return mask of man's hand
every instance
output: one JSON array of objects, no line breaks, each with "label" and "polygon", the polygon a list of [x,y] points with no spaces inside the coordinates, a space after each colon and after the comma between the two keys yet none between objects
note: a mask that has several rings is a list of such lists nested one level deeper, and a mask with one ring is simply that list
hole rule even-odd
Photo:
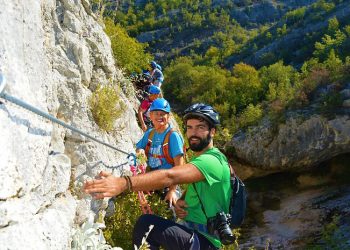
[{"label": "man's hand", "polygon": [[174,205],[174,203],[175,205],[177,201],[179,197],[178,197],[176,193],[176,189],[172,190],[170,189],[167,193],[164,199],[164,201],[168,201],[169,203],[169,205],[170,207]]},{"label": "man's hand", "polygon": [[126,180],[123,178],[119,178],[114,176],[109,173],[102,171],[101,171],[99,175],[100,179],[93,179],[95,180],[85,182],[83,188],[85,193],[87,193],[93,196],[93,198],[98,199],[102,199],[106,197],[111,197],[116,196],[120,194],[126,189],[127,185]]},{"label": "man's hand", "polygon": [[188,213],[185,209],[187,206],[186,202],[183,200],[178,200],[174,206],[176,214],[178,218],[182,219],[186,217]]}]

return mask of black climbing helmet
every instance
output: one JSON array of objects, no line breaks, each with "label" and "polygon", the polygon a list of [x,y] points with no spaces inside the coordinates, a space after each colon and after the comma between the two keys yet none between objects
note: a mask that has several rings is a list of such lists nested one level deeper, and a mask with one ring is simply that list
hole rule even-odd
[{"label": "black climbing helmet", "polygon": [[211,106],[206,104],[201,103],[197,103],[192,105],[184,111],[183,119],[185,122],[190,118],[196,117],[200,117],[207,121],[208,122],[214,127],[220,124],[219,115],[215,109]]}]

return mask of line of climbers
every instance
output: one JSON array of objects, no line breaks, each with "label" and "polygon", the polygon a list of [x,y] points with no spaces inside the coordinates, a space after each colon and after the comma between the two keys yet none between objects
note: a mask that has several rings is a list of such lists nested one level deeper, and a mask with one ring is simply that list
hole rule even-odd
[{"label": "line of climbers", "polygon": [[[223,244],[233,244],[235,240],[230,227],[236,225],[229,220],[237,215],[230,212],[245,211],[245,202],[238,205],[244,209],[230,209],[238,201],[233,194],[238,193],[232,187],[239,182],[232,183],[232,170],[226,158],[218,149],[214,147],[213,140],[219,121],[219,114],[209,105],[200,103],[194,104],[185,110],[184,121],[186,128],[186,134],[190,148],[195,155],[186,165],[185,158],[184,140],[179,132],[174,130],[169,122],[171,109],[168,101],[162,98],[161,87],[164,78],[159,65],[152,61],[150,64],[152,71],[143,75],[149,75],[149,80],[144,81],[140,86],[147,94],[142,98],[138,113],[140,124],[144,133],[141,139],[136,143],[136,154],[147,158],[147,173],[135,176],[116,177],[108,173],[102,171],[97,179],[84,183],[84,191],[99,199],[116,196],[125,191],[153,191],[173,207],[179,221],[168,220],[152,214],[145,214],[139,218],[134,228],[133,235],[133,245],[137,248],[143,244],[143,238],[149,230],[150,224],[154,226],[146,239],[151,249],[167,249],[171,250],[184,249],[193,250],[220,249]],[[186,191],[182,192],[177,184],[188,184]],[[240,217],[238,225],[243,221],[244,213]]]},{"label": "line of climbers", "polygon": [[142,129],[145,133],[149,128],[153,127],[150,117],[149,109],[153,101],[158,98],[162,97],[161,86],[164,80],[164,76],[161,70],[161,66],[154,61],[149,64],[152,71],[144,70],[143,69],[143,73],[134,81],[136,89],[139,93],[138,97],[141,102],[138,111],[138,118]]},{"label": "line of climbers", "polygon": [[[170,116],[170,104],[162,97],[161,88],[164,78],[162,71],[162,67],[154,61],[151,61],[149,65],[152,71],[143,70],[142,77],[138,78],[138,83],[135,87],[144,92],[144,94],[139,96],[141,103],[138,110],[138,116],[139,122],[144,134],[140,141],[136,145],[136,151],[137,155],[143,154],[147,159],[148,171],[171,168],[175,166],[184,164],[184,159],[185,151],[184,142],[179,132],[174,130],[169,122]],[[161,198],[169,202],[169,205],[173,204],[181,195],[181,189],[176,185],[155,191]]]},{"label": "line of climbers", "polygon": [[131,76],[131,79],[136,89],[137,96],[140,101],[142,101],[149,94],[148,91],[150,86],[156,86],[160,88],[161,88],[162,85],[164,80],[164,76],[162,71],[162,67],[154,61],[151,61],[149,65],[151,67],[148,69],[142,70],[142,73],[140,74],[133,73]]}]

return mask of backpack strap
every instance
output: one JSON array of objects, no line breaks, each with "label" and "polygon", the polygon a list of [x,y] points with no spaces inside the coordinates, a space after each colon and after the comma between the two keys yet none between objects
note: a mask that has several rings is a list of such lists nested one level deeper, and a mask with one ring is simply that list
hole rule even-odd
[{"label": "backpack strap", "polygon": [[[165,159],[169,164],[174,165],[174,159],[171,157],[169,149],[170,137],[173,132],[175,132],[175,131],[172,127],[166,134],[163,141],[162,145],[163,157],[158,157],[154,156],[152,157],[159,158],[165,158]],[[148,137],[148,141],[145,148],[145,154],[148,158],[149,153],[152,143],[153,137],[155,133],[155,129],[152,129],[149,134]],[[186,148],[184,143],[183,150],[184,156],[185,158],[186,152]]]},{"label": "backpack strap", "polygon": [[[174,164],[174,162],[173,158],[171,158],[169,151],[169,146],[170,136],[171,134],[174,130],[171,128],[166,134],[162,144],[162,148],[164,157],[157,157],[160,158],[165,158],[168,163],[172,165]],[[148,141],[145,148],[145,154],[148,158],[149,153],[152,143],[153,138],[155,133],[155,129],[152,129],[149,134],[148,137]],[[155,157],[154,155],[153,157]]]},{"label": "backpack strap", "polygon": [[198,193],[195,183],[192,183],[192,185],[196,193],[200,203],[201,207],[202,210],[206,218],[207,220],[208,218],[208,217],[205,211],[204,206]]},{"label": "backpack strap", "polygon": [[163,153],[166,160],[169,164],[174,165],[174,161],[172,157],[170,156],[169,147],[170,135],[175,131],[171,128],[167,133],[165,136],[162,147]]},{"label": "backpack strap", "polygon": [[[164,156],[166,160],[169,164],[174,165],[174,161],[172,157],[170,156],[169,149],[170,135],[174,132],[176,132],[177,131],[172,128],[171,128],[166,135],[164,140],[163,145],[162,147]],[[183,143],[183,154],[186,163],[187,160],[186,157],[186,147],[185,143]],[[181,134],[179,134],[181,138],[182,138]],[[185,141],[182,139],[183,142]]]},{"label": "backpack strap", "polygon": [[148,137],[148,141],[145,148],[145,154],[147,158],[150,150],[150,148],[152,144],[153,137],[155,132],[155,129],[152,129],[149,134]]}]

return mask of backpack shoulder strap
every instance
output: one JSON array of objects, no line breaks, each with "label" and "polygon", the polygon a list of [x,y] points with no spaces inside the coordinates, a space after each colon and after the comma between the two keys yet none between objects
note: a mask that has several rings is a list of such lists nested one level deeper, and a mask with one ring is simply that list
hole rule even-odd
[{"label": "backpack shoulder strap", "polygon": [[205,211],[204,206],[198,193],[195,183],[192,183],[194,189],[196,193],[200,203],[201,207],[202,210],[206,218],[207,220],[208,218],[208,217]]},{"label": "backpack shoulder strap", "polygon": [[155,131],[155,129],[152,129],[149,134],[148,137],[148,141],[145,148],[145,154],[147,158],[148,156],[148,154],[151,147],[153,138]]},{"label": "backpack shoulder strap", "polygon": [[170,135],[175,131],[171,128],[167,133],[165,136],[162,147],[164,156],[166,160],[169,164],[174,165],[174,161],[172,157],[170,156],[169,147]]}]

